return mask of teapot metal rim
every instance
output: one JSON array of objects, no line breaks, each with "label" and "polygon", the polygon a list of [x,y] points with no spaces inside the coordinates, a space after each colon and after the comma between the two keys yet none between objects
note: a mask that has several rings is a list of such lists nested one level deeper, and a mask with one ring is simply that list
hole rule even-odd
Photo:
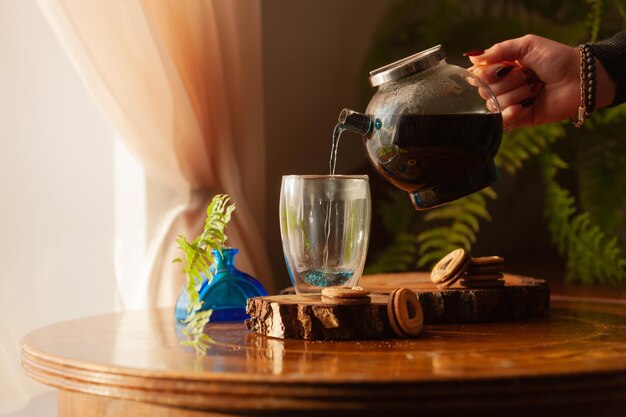
[{"label": "teapot metal rim", "polygon": [[446,59],[447,55],[441,44],[417,53],[381,67],[370,72],[369,82],[372,87],[376,87],[391,81],[397,80],[406,76],[421,72],[432,67],[442,61]]}]

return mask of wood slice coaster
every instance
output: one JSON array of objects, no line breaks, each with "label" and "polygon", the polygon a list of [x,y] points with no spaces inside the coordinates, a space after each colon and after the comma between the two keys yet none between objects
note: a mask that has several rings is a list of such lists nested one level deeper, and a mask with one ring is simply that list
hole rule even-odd
[{"label": "wood slice coaster", "polygon": [[439,289],[431,282],[429,273],[419,272],[410,273],[394,273],[367,275],[363,276],[359,284],[375,293],[389,293],[397,287],[406,287],[416,292],[423,308],[425,324],[434,324],[496,322],[520,319],[539,314],[547,310],[549,306],[550,292],[549,286],[545,280],[503,273],[505,285],[499,288],[466,288],[458,287]]},{"label": "wood slice coaster", "polygon": [[548,309],[550,290],[545,280],[504,274],[505,285],[498,288],[438,288],[430,280],[428,273],[371,274],[362,278],[359,285],[371,291],[371,303],[366,305],[331,305],[321,303],[321,295],[280,295],[255,298],[248,300],[247,310],[251,317],[246,323],[248,329],[267,336],[291,339],[324,340],[356,340],[381,339],[397,337],[389,321],[387,310],[389,295],[395,288],[406,287],[416,292],[422,306],[425,324],[448,323],[474,323],[516,320],[542,313]]},{"label": "wood slice coaster", "polygon": [[247,312],[251,317],[246,322],[247,328],[261,334],[273,337],[291,339],[322,340],[348,340],[394,338],[395,334],[387,316],[387,303],[389,296],[385,294],[370,294],[371,303],[358,305],[344,304],[324,304],[321,300],[321,295],[292,295],[288,294],[253,298],[248,300]]}]

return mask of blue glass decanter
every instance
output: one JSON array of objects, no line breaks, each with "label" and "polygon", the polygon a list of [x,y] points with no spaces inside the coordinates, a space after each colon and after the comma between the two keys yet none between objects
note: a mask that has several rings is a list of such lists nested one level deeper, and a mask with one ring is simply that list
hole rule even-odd
[{"label": "blue glass decanter", "polygon": [[[213,277],[211,283],[205,278],[200,287],[199,294],[202,305],[202,311],[213,309],[210,322],[227,321],[243,321],[249,317],[245,312],[247,299],[253,297],[269,295],[260,282],[251,276],[235,268],[233,259],[240,250],[235,248],[223,248],[221,252],[215,249],[211,251],[215,262],[210,266]],[[189,303],[188,295],[183,287],[176,305],[175,318],[180,321],[185,320]]]}]

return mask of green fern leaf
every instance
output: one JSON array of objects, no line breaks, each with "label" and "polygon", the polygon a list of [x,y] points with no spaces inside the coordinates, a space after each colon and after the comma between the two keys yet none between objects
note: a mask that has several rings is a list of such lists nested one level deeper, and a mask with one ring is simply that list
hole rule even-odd
[{"label": "green fern leaf", "polygon": [[429,229],[427,229],[419,234],[417,238],[417,242],[421,244],[429,240],[441,238],[441,240],[445,238],[449,230],[449,226],[439,226],[441,227],[436,227]]},{"label": "green fern leaf", "polygon": [[[437,251],[432,251],[420,257],[417,264],[418,268],[422,268],[426,267],[430,268],[442,258],[441,252]],[[457,248],[455,248],[450,250],[450,251],[455,249]],[[445,253],[449,253],[449,251]]]},{"label": "green fern leaf", "polygon": [[503,139],[500,149],[495,159],[496,165],[501,169],[514,176],[518,170],[522,167],[524,162],[532,156],[537,156],[540,152],[558,139],[565,136],[564,124],[551,124],[546,125],[516,129],[505,133]]},{"label": "green fern leaf", "polygon": [[388,199],[381,200],[378,207],[379,214],[386,229],[387,230],[394,235],[401,234],[409,230],[412,222],[415,218],[416,214],[414,209],[410,203],[406,192],[395,189],[390,189],[387,193]]},{"label": "green fern leaf", "polygon": [[590,35],[590,42],[597,42],[602,18],[603,4],[603,0],[587,0],[587,3],[590,7],[590,11],[587,17],[587,26],[589,27]]},{"label": "green fern leaf", "polygon": [[390,232],[393,236],[393,241],[383,250],[375,256],[375,260],[367,264],[364,272],[368,274],[386,272],[395,272],[406,271],[413,264],[417,248],[416,239],[414,234],[410,233],[411,225],[416,217],[416,213],[411,204],[409,203],[406,192],[400,191],[396,189],[390,189],[387,193],[387,199],[380,199],[378,206],[378,213],[386,230]]},{"label": "green fern leaf", "polygon": [[470,246],[476,242],[476,234],[474,230],[468,225],[459,221],[456,221],[451,228],[452,231],[460,236],[464,236],[470,244]]},{"label": "green fern leaf", "polygon": [[553,240],[561,254],[567,258],[568,280],[578,280],[585,283],[592,283],[615,284],[623,280],[626,275],[626,259],[616,238],[609,238],[593,221],[588,212],[576,213],[575,200],[568,191],[560,187],[555,178],[557,171],[564,163],[555,155],[547,152],[541,157],[544,179],[546,186],[546,200],[545,213]]},{"label": "green fern leaf", "polygon": [[578,198],[583,209],[589,212],[601,229],[613,233],[617,227],[624,222],[624,216],[622,208],[626,205],[626,172],[623,167],[626,166],[626,108],[622,106],[595,113],[586,126],[584,136],[578,141],[579,147],[576,163],[579,188]]},{"label": "green fern leaf", "polygon": [[425,222],[443,222],[447,224],[422,231],[417,238],[419,258],[417,264],[417,268],[429,267],[451,251],[460,247],[470,250],[472,245],[476,242],[476,235],[479,230],[479,220],[491,221],[491,217],[486,208],[487,198],[494,200],[497,196],[494,190],[489,187],[476,193],[439,208],[434,209],[424,216]]}]

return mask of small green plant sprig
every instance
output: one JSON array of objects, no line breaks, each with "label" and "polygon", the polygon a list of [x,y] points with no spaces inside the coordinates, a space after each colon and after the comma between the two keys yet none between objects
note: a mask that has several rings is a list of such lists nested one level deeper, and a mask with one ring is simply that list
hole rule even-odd
[{"label": "small green plant sprig", "polygon": [[207,216],[202,234],[190,242],[182,234],[175,239],[184,256],[173,261],[183,263],[183,271],[186,276],[186,284],[185,289],[189,299],[189,304],[187,310],[187,316],[184,321],[185,327],[182,332],[189,340],[181,341],[182,345],[193,347],[198,355],[204,355],[212,339],[202,331],[211,318],[212,310],[201,311],[203,303],[199,296],[199,288],[205,276],[210,284],[213,277],[210,267],[214,261],[211,250],[216,249],[221,251],[227,239],[224,231],[234,209],[235,204],[229,204],[231,198],[223,193],[214,196],[207,210]]}]

